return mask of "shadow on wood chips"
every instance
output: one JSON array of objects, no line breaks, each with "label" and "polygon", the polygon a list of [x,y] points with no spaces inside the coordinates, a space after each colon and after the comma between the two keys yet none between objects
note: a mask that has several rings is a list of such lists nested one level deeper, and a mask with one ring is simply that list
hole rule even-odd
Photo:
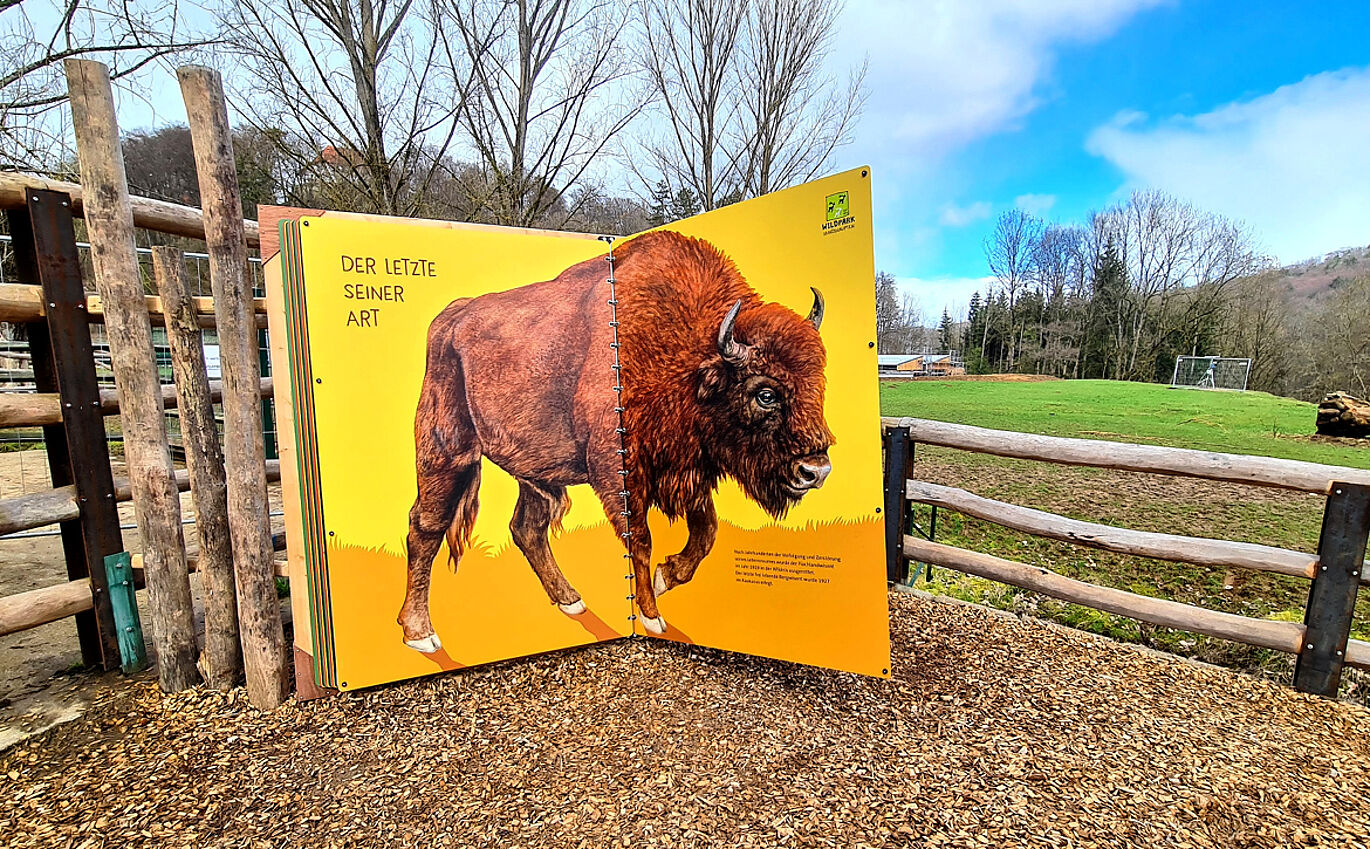
[{"label": "shadow on wood chips", "polygon": [[880,681],[693,647],[634,640],[518,661],[261,713],[246,704],[244,693],[197,690],[165,698],[146,680],[104,692],[87,716],[0,755],[0,832],[8,845],[652,847],[773,846],[1363,846],[1370,820],[1370,710],[1324,701],[1229,671],[1173,660],[1092,636],[898,594],[891,600],[895,664],[891,681]]}]

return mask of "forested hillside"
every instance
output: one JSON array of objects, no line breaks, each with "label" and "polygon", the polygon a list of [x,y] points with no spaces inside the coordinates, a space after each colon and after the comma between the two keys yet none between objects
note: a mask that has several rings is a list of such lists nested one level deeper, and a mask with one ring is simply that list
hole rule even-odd
[{"label": "forested hillside", "polygon": [[984,248],[991,284],[972,296],[966,316],[925,320],[912,301],[900,302],[895,280],[887,274],[877,278],[878,323],[883,351],[914,345],[962,349],[970,372],[1047,374],[1059,377],[1168,382],[1180,354],[1252,358],[1249,388],[1312,401],[1335,389],[1370,395],[1370,247],[1350,247],[1284,267],[1261,252],[1258,239],[1244,226],[1157,191],[1135,193],[1123,203],[1090,214],[1084,223],[1050,223],[1017,209],[1002,214]]}]

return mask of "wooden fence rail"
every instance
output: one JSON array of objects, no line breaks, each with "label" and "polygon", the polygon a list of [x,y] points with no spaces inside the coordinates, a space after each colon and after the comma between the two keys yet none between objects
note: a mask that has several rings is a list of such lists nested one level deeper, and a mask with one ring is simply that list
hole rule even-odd
[{"label": "wooden fence rail", "polygon": [[[42,321],[47,314],[47,306],[43,300],[41,287],[27,283],[0,283],[0,321],[12,323],[24,323]],[[193,298],[198,321],[202,327],[216,327],[212,298],[202,296]],[[85,312],[91,322],[103,322],[105,317],[105,305],[101,296],[93,292],[86,295]],[[160,297],[155,295],[144,295],[144,300],[152,325],[165,325],[165,308]],[[265,315],[265,299],[256,298],[252,302],[258,328],[267,327]]]},{"label": "wooden fence rail", "polygon": [[1333,481],[1370,485],[1370,471],[1293,460],[1106,441],[1029,434],[912,418],[882,418],[883,426],[907,428],[912,442],[940,446],[999,456],[1064,464],[1189,477],[1325,494]]},{"label": "wooden fence rail", "polygon": [[[1365,556],[1370,530],[1370,471],[1271,458],[1025,434],[909,418],[881,420],[886,429],[886,535],[902,543],[891,550],[888,568],[893,580],[906,579],[908,559],[948,568],[1157,625],[1203,634],[1296,655],[1295,688],[1327,696],[1337,694],[1343,665],[1370,668],[1370,643],[1350,639],[1357,588],[1370,581]],[[1250,543],[1133,530],[1074,519],[978,496],[965,490],[911,479],[912,444],[916,442],[1021,459],[1191,477],[1320,493],[1327,498],[1318,553],[1314,555]],[[1303,623],[1257,619],[1095,585],[1058,575],[1042,568],[942,544],[914,535],[908,506],[912,502],[947,509],[1030,535],[1136,556],[1213,566],[1247,568],[1312,580]]]},{"label": "wooden fence rail", "polygon": [[[1202,634],[1297,655],[1302,649],[1307,627],[1299,623],[1256,619],[1091,584],[1066,577],[1042,568],[930,541],[908,535],[904,540],[904,554],[912,559],[935,564],[1085,606],[1160,626]],[[1370,668],[1370,642],[1350,640],[1345,663]]]},{"label": "wooden fence rail", "polygon": [[[0,500],[0,537],[19,532],[75,519],[79,516],[78,496],[74,484],[43,491]],[[132,497],[131,485],[127,478],[114,478],[114,500],[118,503],[128,502]],[[280,464],[277,459],[265,462],[267,481],[277,482],[280,478]],[[189,473],[185,470],[178,470],[174,479],[180,491],[187,491],[189,487]]]},{"label": "wooden fence rail", "polygon": [[1290,653],[1298,653],[1305,628],[1297,623],[1260,620],[1095,585],[1065,577],[1042,568],[909,536],[904,539],[904,553],[912,559],[929,562],[1082,605],[1157,625],[1189,631]]},{"label": "wooden fence rail", "polygon": [[[205,240],[204,220],[200,209],[153,199],[130,196],[134,224],[140,228],[167,234]],[[48,190],[64,193],[71,197],[74,215],[84,216],[83,190],[80,184],[47,179],[34,175],[12,172],[0,172],[0,209],[16,209],[25,207],[25,191],[29,189]],[[256,221],[244,220],[243,225],[247,246],[256,248],[261,244]]]},{"label": "wooden fence rail", "polygon": [[[91,610],[94,606],[89,580],[76,580],[0,598],[0,637],[34,628]],[[272,563],[276,577],[288,577],[286,560],[278,559]],[[133,568],[141,586],[143,569],[142,555],[134,555]],[[187,555],[187,564],[190,574],[198,571],[200,563],[199,555]],[[284,536],[276,544],[276,551],[284,550]]]},{"label": "wooden fence rail", "polygon": [[[0,427],[11,428],[54,425],[62,422],[62,402],[58,393],[33,393],[8,392],[0,394]],[[104,389],[99,392],[101,411],[104,416],[118,415],[120,411],[119,393],[117,389]],[[176,384],[161,385],[162,405],[164,409],[174,409],[178,406]],[[260,380],[260,393],[263,398],[273,397],[274,389],[272,378],[267,377]],[[222,382],[214,381],[209,384],[213,402],[218,403],[222,396]]]},{"label": "wooden fence rail", "polygon": [[[1319,563],[1317,555],[1250,543],[1141,531],[1088,522],[978,496],[965,490],[909,479],[906,483],[907,498],[911,501],[943,508],[1032,535],[1130,555],[1200,565],[1236,567],[1311,579],[1316,575]],[[1370,575],[1362,571],[1361,583],[1370,583]]]}]

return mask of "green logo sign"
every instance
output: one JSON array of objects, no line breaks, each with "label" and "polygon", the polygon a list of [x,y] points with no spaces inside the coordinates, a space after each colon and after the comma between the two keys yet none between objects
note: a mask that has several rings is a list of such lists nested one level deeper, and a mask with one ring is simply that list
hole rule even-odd
[{"label": "green logo sign", "polygon": [[849,193],[845,191],[826,196],[826,221],[833,221],[844,218],[849,217]]}]

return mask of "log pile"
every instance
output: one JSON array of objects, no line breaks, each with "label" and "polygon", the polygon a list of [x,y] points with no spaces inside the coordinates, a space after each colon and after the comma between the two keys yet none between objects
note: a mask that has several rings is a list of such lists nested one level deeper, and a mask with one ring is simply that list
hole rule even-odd
[{"label": "log pile", "polygon": [[1370,403],[1344,392],[1334,392],[1326,395],[1319,404],[1316,422],[1316,430],[1320,435],[1359,438],[1370,438]]}]

